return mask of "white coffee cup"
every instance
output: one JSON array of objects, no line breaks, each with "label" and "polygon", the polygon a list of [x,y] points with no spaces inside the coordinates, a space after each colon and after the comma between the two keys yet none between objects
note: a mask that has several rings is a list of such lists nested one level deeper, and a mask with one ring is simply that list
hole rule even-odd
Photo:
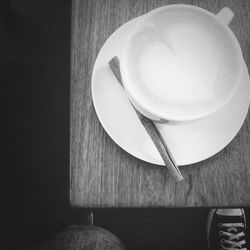
[{"label": "white coffee cup", "polygon": [[234,95],[238,88],[242,78],[244,62],[239,44],[235,36],[228,26],[233,17],[232,11],[224,7],[216,16],[205,9],[189,5],[178,4],[165,6],[154,10],[143,16],[124,42],[120,58],[121,73],[126,93],[136,109],[149,118],[156,121],[165,122],[173,121],[175,122],[196,120],[212,114],[227,104]]}]

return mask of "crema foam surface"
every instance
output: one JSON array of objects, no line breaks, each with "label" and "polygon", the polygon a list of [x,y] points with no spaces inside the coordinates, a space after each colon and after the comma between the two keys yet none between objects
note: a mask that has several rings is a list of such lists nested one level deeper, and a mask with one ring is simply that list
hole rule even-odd
[{"label": "crema foam surface", "polygon": [[127,56],[128,79],[127,80],[131,90],[141,101],[152,108],[161,112],[171,111],[176,112],[191,112],[209,109],[228,96],[232,90],[232,85],[235,83],[239,66],[237,62],[237,56],[230,37],[218,23],[209,16],[192,10],[172,10],[170,9],[149,18],[131,39]]}]

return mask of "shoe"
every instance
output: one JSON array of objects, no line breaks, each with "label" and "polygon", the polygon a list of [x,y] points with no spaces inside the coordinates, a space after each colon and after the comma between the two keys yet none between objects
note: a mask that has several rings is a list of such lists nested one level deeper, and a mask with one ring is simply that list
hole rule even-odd
[{"label": "shoe", "polygon": [[236,250],[240,249],[243,250],[247,250],[246,234],[246,221],[245,214],[243,209],[211,209],[208,216],[207,225],[207,238],[209,250]]}]

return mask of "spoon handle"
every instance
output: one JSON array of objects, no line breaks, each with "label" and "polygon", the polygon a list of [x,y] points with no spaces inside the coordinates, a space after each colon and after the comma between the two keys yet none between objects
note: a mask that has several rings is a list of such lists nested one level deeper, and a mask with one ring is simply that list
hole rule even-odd
[{"label": "spoon handle", "polygon": [[[153,121],[146,117],[137,110],[135,108],[132,103],[131,104],[134,108],[139,119],[146,130],[148,134],[152,140],[161,156],[164,162],[166,167],[169,171],[172,176],[175,180],[175,181],[179,181],[183,180],[183,177],[168,148],[167,145],[159,131],[153,122]],[[121,85],[124,88],[121,75],[120,70],[119,58],[116,56],[109,61],[109,66],[113,73],[116,78]]]}]

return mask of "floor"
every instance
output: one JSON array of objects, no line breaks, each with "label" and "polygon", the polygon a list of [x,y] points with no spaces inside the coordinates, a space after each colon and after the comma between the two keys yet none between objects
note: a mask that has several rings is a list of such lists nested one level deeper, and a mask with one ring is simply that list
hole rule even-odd
[{"label": "floor", "polygon": [[[26,249],[31,245],[51,238],[70,224],[75,223],[86,223],[85,216],[90,210],[73,209],[68,205],[69,181],[69,92],[70,66],[70,20],[71,4],[69,0],[2,0],[0,11],[0,57],[1,71],[0,78],[4,91],[3,131],[2,144],[7,152],[3,154],[1,189],[2,212],[0,217],[1,243],[2,249]],[[100,209],[94,211],[94,223],[105,228],[118,235],[130,249],[161,249],[164,245],[173,249],[206,249],[205,225],[208,209]]]}]

